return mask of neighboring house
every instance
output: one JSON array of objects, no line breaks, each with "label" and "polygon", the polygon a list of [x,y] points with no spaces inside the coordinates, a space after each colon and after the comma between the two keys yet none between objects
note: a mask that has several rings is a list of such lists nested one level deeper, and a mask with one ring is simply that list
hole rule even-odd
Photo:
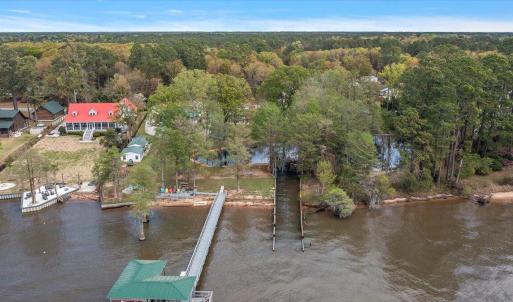
[{"label": "neighboring house", "polygon": [[135,136],[130,142],[127,147],[122,150],[121,155],[122,153],[121,160],[130,164],[139,163],[144,157],[146,151],[148,147],[148,143],[146,139],[142,136]]},{"label": "neighboring house", "polygon": [[122,156],[121,157],[122,161],[126,162],[131,165],[132,164],[141,162],[144,156],[144,148],[137,146],[129,146],[125,148],[121,151]]},{"label": "neighboring house", "polygon": [[389,99],[391,98],[393,94],[393,90],[391,88],[385,87],[382,90],[381,88],[379,95],[384,98]]},{"label": "neighboring house", "polygon": [[21,130],[27,127],[27,118],[21,111],[13,109],[7,110],[0,109],[0,137],[6,137],[10,136],[15,132]]},{"label": "neighboring house", "polygon": [[132,102],[127,98],[123,98],[119,103],[126,106],[131,110],[135,112],[139,111],[138,110],[138,107]]},{"label": "neighboring house", "polygon": [[375,83],[379,83],[379,78],[376,76],[372,75],[370,76],[364,76],[363,75],[362,80],[371,82]]},{"label": "neighboring house", "polygon": [[58,119],[63,116],[64,116],[65,112],[65,108],[55,101],[50,101],[40,106],[36,112],[36,120],[39,122],[51,122]]},{"label": "neighboring house", "polygon": [[115,121],[116,112],[118,109],[118,103],[71,103],[68,108],[68,112],[65,119],[66,129],[69,132],[80,131],[84,131],[88,129],[94,129],[94,131],[105,131],[108,129],[114,129],[120,127]]}]

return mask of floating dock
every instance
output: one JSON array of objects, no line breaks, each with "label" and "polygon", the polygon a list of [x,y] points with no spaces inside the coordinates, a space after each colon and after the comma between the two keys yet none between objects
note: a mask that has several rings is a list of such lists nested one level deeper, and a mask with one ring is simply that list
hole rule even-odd
[{"label": "floating dock", "polygon": [[32,200],[31,192],[23,192],[21,198],[21,203],[20,208],[23,213],[28,213],[38,211],[55,204],[59,201],[62,201],[69,196],[69,194],[73,192],[78,190],[79,188],[70,186],[63,186],[57,185],[57,189],[47,189],[44,185],[34,192],[35,195],[34,202]]}]

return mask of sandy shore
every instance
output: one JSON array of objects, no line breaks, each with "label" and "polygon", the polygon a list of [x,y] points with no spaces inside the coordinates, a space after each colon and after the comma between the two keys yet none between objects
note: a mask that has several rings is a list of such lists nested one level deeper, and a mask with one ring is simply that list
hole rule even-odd
[{"label": "sandy shore", "polygon": [[489,198],[490,203],[513,203],[513,192],[499,192],[495,193],[492,193]]}]

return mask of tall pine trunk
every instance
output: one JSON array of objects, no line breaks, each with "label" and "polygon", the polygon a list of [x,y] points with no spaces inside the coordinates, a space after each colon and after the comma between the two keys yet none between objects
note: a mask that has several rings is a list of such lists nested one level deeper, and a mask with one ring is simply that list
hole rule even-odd
[{"label": "tall pine trunk", "polygon": [[17,96],[14,93],[12,96],[12,101],[14,109],[17,110],[18,108]]}]

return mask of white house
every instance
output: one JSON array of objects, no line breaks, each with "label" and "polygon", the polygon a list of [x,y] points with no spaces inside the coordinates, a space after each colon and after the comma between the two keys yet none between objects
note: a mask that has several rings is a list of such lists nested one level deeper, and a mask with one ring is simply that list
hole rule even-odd
[{"label": "white house", "polygon": [[141,162],[144,157],[144,148],[136,146],[129,146],[125,148],[124,148],[121,153],[121,157],[122,161],[126,162],[130,165]]},{"label": "white house", "polygon": [[135,136],[130,142],[127,147],[123,149],[121,153],[122,155],[121,157],[122,161],[126,162],[130,165],[133,165],[134,163],[138,163],[144,158],[145,152],[148,147],[148,143],[145,137],[141,136]]}]

